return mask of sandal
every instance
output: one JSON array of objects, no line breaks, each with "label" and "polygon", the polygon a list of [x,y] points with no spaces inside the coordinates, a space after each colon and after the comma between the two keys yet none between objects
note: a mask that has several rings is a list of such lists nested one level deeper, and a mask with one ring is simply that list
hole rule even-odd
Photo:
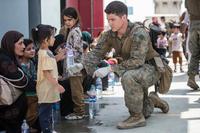
[{"label": "sandal", "polygon": [[84,115],[77,115],[73,113],[70,114],[66,116],[65,117],[66,120],[80,120],[84,118]]}]

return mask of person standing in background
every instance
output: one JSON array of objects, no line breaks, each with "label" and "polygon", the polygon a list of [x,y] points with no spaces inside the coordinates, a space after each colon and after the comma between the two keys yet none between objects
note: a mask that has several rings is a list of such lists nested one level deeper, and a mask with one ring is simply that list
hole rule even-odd
[{"label": "person standing in background", "polygon": [[166,57],[166,54],[168,45],[168,41],[166,37],[166,32],[162,31],[158,34],[157,45],[157,47],[158,53],[164,57]]},{"label": "person standing in background", "polygon": [[188,67],[188,71],[187,73],[189,77],[188,80],[187,85],[193,89],[193,90],[197,90],[199,87],[195,80],[195,76],[199,74],[199,70],[200,52],[200,1],[198,0],[185,0],[185,7],[186,7],[189,14],[190,21],[189,30],[189,49],[191,53],[191,58]]},{"label": "person standing in background", "polygon": [[177,59],[178,59],[180,66],[180,72],[184,72],[182,68],[182,63],[183,49],[182,44],[183,42],[182,33],[180,33],[180,25],[178,24],[174,24],[174,30],[169,39],[170,42],[171,40],[172,46],[173,61],[174,65],[174,72],[177,72]]}]

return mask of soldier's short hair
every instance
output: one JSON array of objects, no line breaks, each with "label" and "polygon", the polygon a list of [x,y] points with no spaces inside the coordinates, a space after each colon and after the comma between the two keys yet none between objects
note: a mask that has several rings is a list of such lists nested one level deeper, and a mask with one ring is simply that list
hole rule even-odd
[{"label": "soldier's short hair", "polygon": [[104,11],[105,11],[106,14],[115,14],[119,16],[128,15],[128,9],[126,5],[122,2],[118,1],[114,1],[110,3],[109,3]]}]

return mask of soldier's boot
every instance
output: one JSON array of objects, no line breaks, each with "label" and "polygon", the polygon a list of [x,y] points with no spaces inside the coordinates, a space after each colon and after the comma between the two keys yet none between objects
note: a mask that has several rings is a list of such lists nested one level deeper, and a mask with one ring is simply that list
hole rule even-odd
[{"label": "soldier's boot", "polygon": [[148,99],[144,101],[143,106],[143,114],[145,118],[149,118],[153,112],[154,110],[154,105],[153,101],[149,98]]},{"label": "soldier's boot", "polygon": [[122,122],[118,123],[117,128],[120,129],[128,129],[133,128],[146,126],[146,122],[143,114],[141,113],[135,113],[133,114],[128,118]]},{"label": "soldier's boot", "polygon": [[191,75],[190,74],[188,81],[187,80],[187,85],[194,90],[197,90],[199,87],[195,81],[195,76]]},{"label": "soldier's boot", "polygon": [[155,93],[157,92],[150,92],[149,97],[153,102],[154,103],[154,107],[159,108],[161,109],[163,113],[167,113],[169,110],[169,106],[167,102],[159,98],[159,96]]}]

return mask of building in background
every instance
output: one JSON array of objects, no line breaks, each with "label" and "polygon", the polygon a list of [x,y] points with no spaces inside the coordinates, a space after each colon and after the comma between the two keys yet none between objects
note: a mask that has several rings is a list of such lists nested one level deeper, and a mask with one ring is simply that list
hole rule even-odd
[{"label": "building in background", "polygon": [[[13,0],[0,0],[0,39],[2,38],[3,34],[9,30],[17,30],[23,33],[26,37],[30,37],[31,29],[40,23],[45,24],[49,24],[56,27],[59,30],[62,24],[61,19],[61,13],[64,8],[71,6],[77,8],[80,13],[82,25],[81,24],[82,29],[87,31],[91,33],[93,37],[96,37],[101,31],[109,29],[109,28],[104,10],[108,3],[114,0]],[[174,16],[176,17],[181,14],[180,12],[184,6],[183,7],[184,0],[118,0],[125,3],[128,7],[128,17],[132,22],[137,21],[143,21],[147,18],[154,16],[159,16],[163,15],[170,16]]]},{"label": "building in background", "polygon": [[155,14],[180,14],[181,10],[181,6],[183,2],[182,0],[154,0],[155,6]]},{"label": "building in background", "polygon": [[10,30],[16,30],[22,33],[23,33],[26,38],[30,37],[31,33],[31,29],[39,24],[48,24],[53,26],[59,29],[61,24],[60,19],[60,13],[61,5],[60,0],[0,0],[0,39],[1,39],[4,33]]}]

